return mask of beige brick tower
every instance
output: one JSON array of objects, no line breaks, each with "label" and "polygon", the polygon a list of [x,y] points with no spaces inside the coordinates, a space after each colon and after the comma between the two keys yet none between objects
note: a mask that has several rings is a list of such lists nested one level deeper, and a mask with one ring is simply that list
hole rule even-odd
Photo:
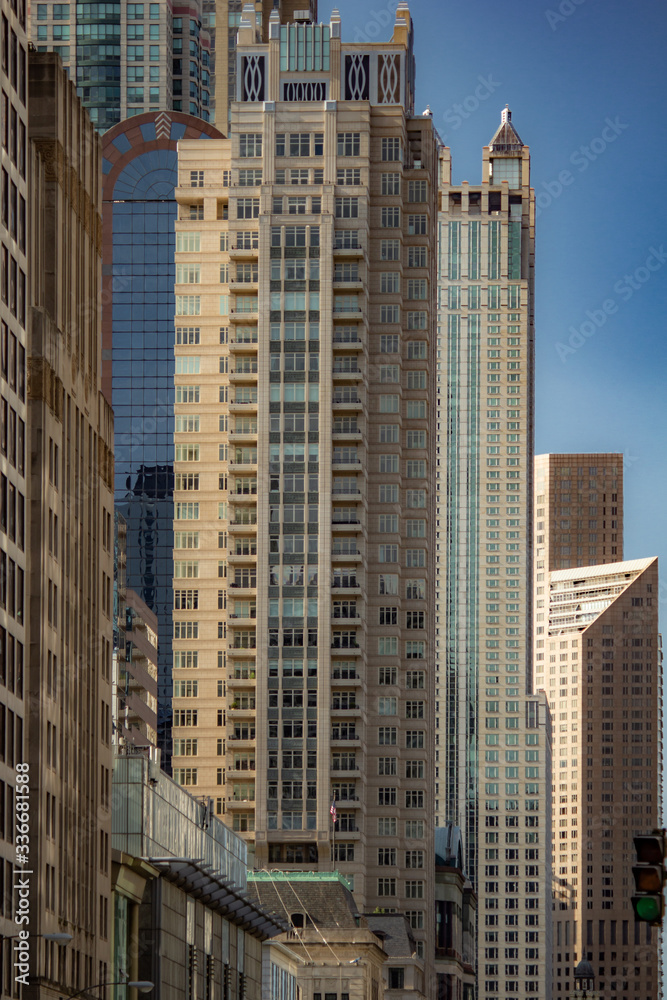
[{"label": "beige brick tower", "polygon": [[[257,866],[337,868],[352,879],[360,908],[408,911],[421,957],[433,928],[433,664],[435,370],[434,359],[437,142],[429,116],[413,116],[412,22],[407,4],[400,2],[391,41],[364,46],[343,44],[338,16],[327,25],[282,25],[273,14],[266,44],[255,41],[252,4],[245,6],[237,40],[242,78],[232,112],[232,140],[180,144],[177,239],[174,711],[192,710],[190,726],[174,732],[174,775],[214,800],[216,810],[252,843]],[[330,806],[336,800],[335,844]]]}]

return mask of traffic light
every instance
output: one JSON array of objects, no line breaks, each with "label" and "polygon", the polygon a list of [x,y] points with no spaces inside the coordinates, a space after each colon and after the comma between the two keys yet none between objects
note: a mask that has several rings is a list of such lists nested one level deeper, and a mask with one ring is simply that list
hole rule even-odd
[{"label": "traffic light", "polygon": [[631,899],[636,919],[654,925],[661,925],[665,908],[663,890],[667,877],[664,861],[667,850],[667,838],[665,829],[649,835],[635,836],[634,841],[638,863],[632,869],[635,884],[636,894]]}]

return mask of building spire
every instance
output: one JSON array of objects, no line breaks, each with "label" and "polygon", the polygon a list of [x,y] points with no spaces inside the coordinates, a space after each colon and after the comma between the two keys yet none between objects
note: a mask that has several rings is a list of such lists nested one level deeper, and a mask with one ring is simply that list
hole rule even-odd
[{"label": "building spire", "polygon": [[501,113],[501,122],[489,145],[492,151],[498,153],[506,153],[521,152],[524,145],[511,121],[511,111],[507,104]]}]

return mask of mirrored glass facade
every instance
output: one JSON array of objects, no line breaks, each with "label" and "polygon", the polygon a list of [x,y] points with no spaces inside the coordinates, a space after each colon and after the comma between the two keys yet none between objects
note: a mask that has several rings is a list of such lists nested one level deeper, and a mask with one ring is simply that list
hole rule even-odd
[{"label": "mirrored glass facade", "polygon": [[171,716],[173,530],[174,286],[174,224],[176,216],[175,187],[177,183],[176,145],[179,138],[206,138],[220,134],[197,118],[181,114],[141,115],[109,131],[104,138],[104,287],[103,344],[105,393],[115,408],[115,504],[127,523],[127,583],[158,617],[158,744],[162,750],[164,767],[169,767]]}]

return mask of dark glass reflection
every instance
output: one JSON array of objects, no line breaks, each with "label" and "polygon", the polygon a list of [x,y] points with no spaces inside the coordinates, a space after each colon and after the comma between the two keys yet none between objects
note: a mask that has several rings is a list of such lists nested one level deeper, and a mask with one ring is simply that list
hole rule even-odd
[{"label": "dark glass reflection", "polygon": [[173,520],[174,300],[174,223],[177,211],[172,192],[177,178],[175,150],[145,153],[133,159],[115,185],[125,200],[113,203],[113,402],[115,418],[115,504],[127,523],[127,583],[158,616],[158,740],[165,769],[170,770],[171,746]]}]

